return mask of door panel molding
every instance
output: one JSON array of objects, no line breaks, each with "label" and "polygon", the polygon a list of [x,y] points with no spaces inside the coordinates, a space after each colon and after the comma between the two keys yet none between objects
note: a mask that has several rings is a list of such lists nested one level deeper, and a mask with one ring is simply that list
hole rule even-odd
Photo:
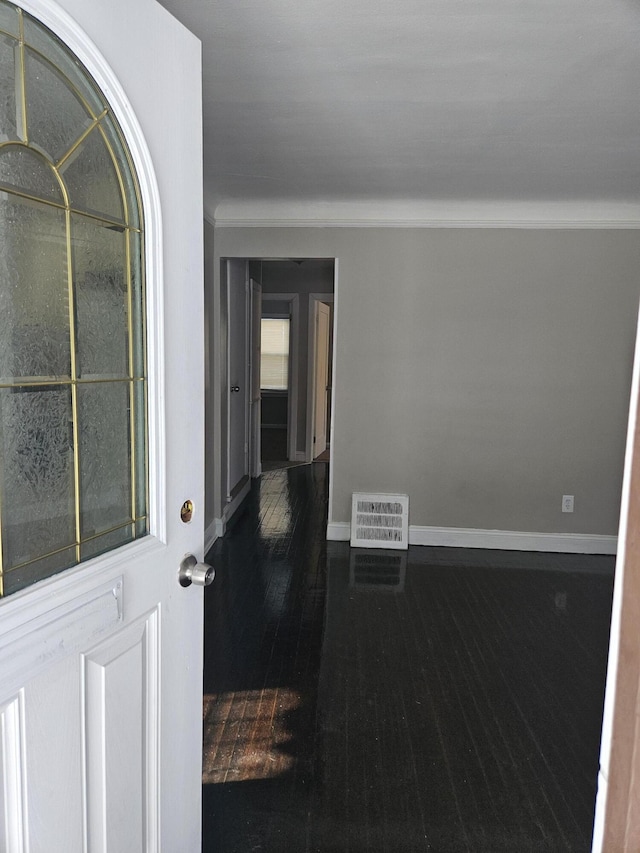
[{"label": "door panel molding", "polygon": [[25,738],[24,723],[24,691],[20,691],[0,708],[0,801],[4,807],[0,811],[0,847],[8,853],[28,853],[28,833],[26,787]]},{"label": "door panel molding", "polygon": [[2,643],[0,649],[0,670],[3,674],[0,698],[20,688],[62,658],[78,653],[94,644],[101,636],[117,627],[122,621],[122,603],[124,580],[121,575],[38,615],[2,634]]},{"label": "door panel molding", "polygon": [[[85,791],[86,828],[88,849],[97,853],[109,853],[120,836],[124,821],[132,849],[143,849],[151,853],[159,850],[159,814],[158,809],[159,775],[159,683],[160,679],[159,612],[157,608],[144,619],[136,622],[83,656]],[[130,725],[131,720],[142,720],[142,726]],[[131,772],[132,759],[140,772]]]}]

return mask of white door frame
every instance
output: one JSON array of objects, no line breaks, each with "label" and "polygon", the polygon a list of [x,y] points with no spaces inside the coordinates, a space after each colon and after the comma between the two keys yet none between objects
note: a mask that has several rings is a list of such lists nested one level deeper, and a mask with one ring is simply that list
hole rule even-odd
[{"label": "white door frame", "polygon": [[249,317],[247,333],[249,348],[249,417],[250,421],[249,432],[249,476],[254,479],[262,474],[261,461],[261,405],[260,382],[261,321],[262,309],[262,285],[254,279],[249,278]]},{"label": "white door frame", "polygon": [[310,293],[308,311],[308,349],[307,372],[307,422],[305,456],[305,462],[313,462],[313,445],[315,406],[315,358],[316,346],[315,309],[317,303],[332,303],[332,353],[331,357],[332,363],[332,383],[331,392],[332,398],[330,425],[328,439],[329,447],[332,443],[334,409],[333,402],[334,371],[335,361],[333,350],[335,350],[335,293]]},{"label": "white door frame", "polygon": [[[637,520],[633,516],[633,506],[637,501],[640,401],[640,321],[636,329],[634,362],[628,419],[612,610],[605,695],[601,736],[598,781],[592,847],[592,853],[600,853],[614,849],[612,845],[619,844],[620,852],[634,850],[639,835],[637,823],[637,772],[640,753],[640,740],[637,723],[640,700],[636,688],[640,678],[640,669],[637,651],[639,632],[635,615],[638,586]],[[633,690],[634,698],[628,698]]]},{"label": "white door frame", "polygon": [[298,461],[297,440],[297,427],[299,367],[299,342],[300,320],[299,294],[291,292],[285,293],[262,292],[262,302],[287,302],[290,306],[289,373],[288,380],[289,384],[287,414],[287,436],[288,458],[292,461]]},{"label": "white door frame", "polygon": [[249,468],[250,451],[249,445],[250,372],[249,365],[250,342],[249,338],[250,320],[248,263],[245,259],[244,301],[245,305],[244,329],[245,333],[244,364],[241,391],[245,399],[244,438],[244,461],[245,475],[236,483],[231,483],[231,457],[230,448],[232,431],[231,416],[231,404],[232,384],[238,377],[232,378],[231,373],[231,359],[230,355],[232,342],[231,311],[231,277],[229,273],[229,265],[234,261],[244,259],[227,258],[226,263],[226,281],[227,339],[225,372],[226,384],[227,410],[226,484],[225,493],[226,506],[224,512],[224,518],[227,522],[248,493],[250,487]]}]

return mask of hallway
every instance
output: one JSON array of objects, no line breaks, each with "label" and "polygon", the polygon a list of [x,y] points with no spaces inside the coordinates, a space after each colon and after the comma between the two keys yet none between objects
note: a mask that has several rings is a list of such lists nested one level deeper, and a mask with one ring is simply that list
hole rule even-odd
[{"label": "hallway", "polygon": [[416,547],[406,552],[363,551],[325,541],[328,464],[315,463],[266,473],[255,484],[237,523],[208,553],[218,573],[205,598],[205,634],[203,820],[205,853],[416,853],[427,850],[456,853],[513,853],[590,850],[613,579],[614,558]]}]

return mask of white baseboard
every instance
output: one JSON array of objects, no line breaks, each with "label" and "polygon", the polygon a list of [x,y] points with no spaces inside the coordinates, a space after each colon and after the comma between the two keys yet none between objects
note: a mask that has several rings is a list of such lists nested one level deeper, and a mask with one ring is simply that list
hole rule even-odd
[{"label": "white baseboard", "polygon": [[327,526],[327,540],[332,541],[350,541],[351,527],[349,523],[343,522],[329,522]]},{"label": "white baseboard", "polygon": [[[543,552],[564,553],[599,554],[614,555],[617,549],[617,537],[613,536],[582,534],[548,533],[414,526],[409,526],[409,545],[417,545]],[[329,522],[327,529],[327,539],[331,541],[350,541],[350,524],[346,522]]]},{"label": "white baseboard", "polygon": [[409,530],[409,544],[421,545],[442,546],[565,553],[602,554],[616,554],[617,537],[611,536],[584,534],[548,533],[472,529],[411,526]]},{"label": "white baseboard", "polygon": [[213,528],[214,536],[213,541],[225,535],[228,523],[249,493],[251,488],[251,480],[249,478],[243,487],[224,508],[222,518],[216,518],[209,527],[205,534],[205,545],[207,533]]},{"label": "white baseboard", "polygon": [[306,455],[304,451],[296,451],[294,455],[294,458],[290,461],[299,462],[306,462]]}]

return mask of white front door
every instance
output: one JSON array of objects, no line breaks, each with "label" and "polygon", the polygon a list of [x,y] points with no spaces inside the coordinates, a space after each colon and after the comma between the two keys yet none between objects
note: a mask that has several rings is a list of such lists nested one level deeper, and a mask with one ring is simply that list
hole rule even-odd
[{"label": "white front door", "polygon": [[[187,552],[202,558],[204,494],[203,433],[203,287],[200,52],[198,41],[152,0],[27,0],[21,5],[57,33],[89,70],[112,105],[131,148],[140,181],[146,234],[149,515],[150,534],[0,600],[0,850],[10,853],[121,853],[151,851],[194,853],[200,850],[202,647],[202,589],[194,585],[183,589],[178,582],[178,566]],[[194,504],[191,519],[180,512],[186,500]]]}]

